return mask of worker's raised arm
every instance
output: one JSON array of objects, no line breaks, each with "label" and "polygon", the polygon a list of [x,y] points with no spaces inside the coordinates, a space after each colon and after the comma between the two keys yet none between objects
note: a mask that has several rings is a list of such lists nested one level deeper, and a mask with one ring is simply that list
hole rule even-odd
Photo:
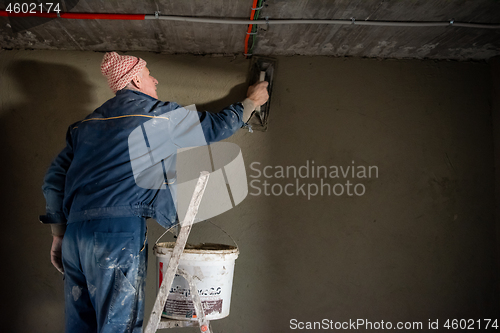
[{"label": "worker's raised arm", "polygon": [[[171,119],[176,119],[176,123],[172,137],[175,138],[175,144],[181,147],[188,147],[199,146],[223,140],[231,136],[246,123],[257,106],[264,104],[268,100],[269,96],[267,90],[268,83],[264,81],[254,84],[248,88],[247,97],[244,101],[232,104],[217,113],[192,111],[183,108],[172,111],[175,116]],[[204,136],[201,136],[200,128]]]}]

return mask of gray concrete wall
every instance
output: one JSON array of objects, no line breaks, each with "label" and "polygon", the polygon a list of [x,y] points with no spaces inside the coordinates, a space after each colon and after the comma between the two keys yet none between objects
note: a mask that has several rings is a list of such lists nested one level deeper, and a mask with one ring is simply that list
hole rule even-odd
[{"label": "gray concrete wall", "polygon": [[[428,320],[455,318],[488,318],[498,314],[498,283],[494,205],[494,171],[490,68],[489,64],[427,61],[384,61],[361,59],[310,57],[279,58],[268,133],[239,131],[230,140],[242,148],[251,187],[248,198],[236,208],[211,220],[226,230],[238,243],[241,253],[236,262],[231,313],[228,318],[212,322],[217,332],[289,332],[291,318],[304,322],[326,319],[345,321],[361,318],[375,322],[420,321],[427,327]],[[102,53],[39,51],[0,51],[0,131],[3,157],[2,202],[4,217],[1,331],[12,332],[61,332],[63,328],[63,278],[50,264],[49,253],[51,241],[49,228],[38,223],[37,215],[44,212],[44,200],[40,189],[45,171],[63,145],[67,125],[83,117],[112,96],[99,72]],[[140,53],[160,82],[158,91],[161,99],[187,104],[196,103],[199,109],[214,110],[243,98],[246,90],[247,61],[242,58],[214,58]],[[317,178],[276,178],[277,167],[312,165],[317,167],[377,166],[379,177]],[[366,191],[363,195],[326,194],[307,197],[308,187],[312,192],[322,181],[332,186],[349,182]],[[208,223],[199,223],[193,228],[192,241],[231,242],[227,236]],[[155,258],[150,250],[147,312],[151,311],[155,287]],[[161,233],[161,228],[153,221],[149,221],[150,246]],[[265,195],[264,180],[275,194],[289,183],[288,195]],[[269,178],[258,174],[266,165]],[[178,329],[172,331],[187,332],[195,329]],[[306,195],[296,189],[302,185]]]}]

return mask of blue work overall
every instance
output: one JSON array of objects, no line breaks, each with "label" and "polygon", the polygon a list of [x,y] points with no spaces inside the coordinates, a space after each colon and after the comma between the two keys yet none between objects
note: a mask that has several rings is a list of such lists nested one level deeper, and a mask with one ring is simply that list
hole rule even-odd
[{"label": "blue work overall", "polygon": [[111,218],[69,223],[63,241],[62,251],[64,271],[65,303],[66,319],[65,326],[68,333],[92,332],[109,333],[142,332],[145,296],[145,285],[147,269],[147,253],[146,222],[144,218],[136,217],[126,217],[122,218]]}]

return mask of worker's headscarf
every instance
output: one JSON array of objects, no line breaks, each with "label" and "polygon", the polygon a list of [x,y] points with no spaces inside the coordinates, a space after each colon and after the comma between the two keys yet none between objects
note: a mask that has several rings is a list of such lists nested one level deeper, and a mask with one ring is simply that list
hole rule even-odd
[{"label": "worker's headscarf", "polygon": [[122,89],[138,74],[139,74],[146,65],[146,62],[140,58],[132,56],[120,55],[115,52],[107,52],[104,56],[101,66],[101,73],[107,78],[109,86],[114,93]]}]

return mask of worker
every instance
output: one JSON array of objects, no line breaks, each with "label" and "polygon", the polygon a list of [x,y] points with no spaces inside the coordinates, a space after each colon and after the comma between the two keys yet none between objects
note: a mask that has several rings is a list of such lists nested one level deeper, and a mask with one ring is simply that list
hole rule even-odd
[{"label": "worker", "polygon": [[[267,82],[259,82],[249,87],[245,101],[230,105],[218,113],[190,111],[173,102],[163,102],[158,99],[156,88],[158,81],[151,75],[144,60],[137,57],[110,52],[105,54],[101,66],[101,72],[107,78],[109,86],[116,96],[106,102],[83,120],[69,126],[66,137],[66,146],[52,163],[45,177],[42,189],[46,200],[46,213],[40,220],[51,225],[53,238],[51,250],[51,262],[64,276],[65,314],[65,331],[71,333],[88,332],[142,332],[144,312],[144,294],[147,265],[147,237],[146,218],[154,218],[164,227],[173,226],[177,220],[174,201],[168,187],[171,182],[164,169],[166,159],[155,160],[152,156],[139,172],[132,168],[130,158],[132,150],[149,148],[145,127],[151,119],[162,120],[164,128],[161,138],[168,145],[179,148],[209,144],[229,137],[246,123],[254,109],[268,101]],[[142,140],[132,140],[130,134],[138,128],[145,132]],[[157,183],[144,186],[139,180],[146,174]]]}]

